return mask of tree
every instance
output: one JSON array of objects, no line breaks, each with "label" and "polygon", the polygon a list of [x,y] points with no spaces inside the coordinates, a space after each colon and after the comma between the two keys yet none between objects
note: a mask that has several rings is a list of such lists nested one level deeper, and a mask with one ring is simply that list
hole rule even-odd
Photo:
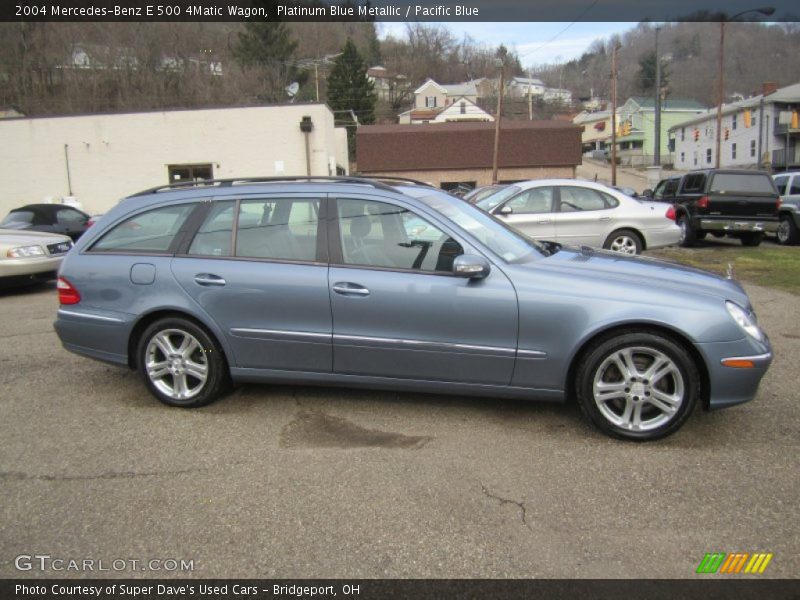
[{"label": "tree", "polygon": [[[653,49],[641,55],[638,62],[639,66],[639,70],[636,75],[636,85],[640,92],[645,93],[652,93],[655,91],[656,77],[656,55]],[[661,88],[667,87],[670,73],[666,67],[666,63],[662,58],[661,63]]]},{"label": "tree", "polygon": [[296,75],[297,68],[290,62],[297,47],[297,41],[293,40],[287,26],[282,22],[248,22],[245,26],[245,31],[239,33],[237,46],[233,50],[234,57],[239,64],[244,67],[256,68],[261,72],[264,79],[265,89],[262,99],[268,101],[278,101],[284,98],[284,89]]},{"label": "tree", "polygon": [[328,103],[335,113],[337,122],[346,122],[351,156],[354,156],[356,123],[350,115],[355,115],[359,124],[369,124],[374,122],[376,98],[373,84],[367,76],[367,68],[352,39],[348,38],[340,55],[336,58],[332,69],[327,81],[328,95]]}]

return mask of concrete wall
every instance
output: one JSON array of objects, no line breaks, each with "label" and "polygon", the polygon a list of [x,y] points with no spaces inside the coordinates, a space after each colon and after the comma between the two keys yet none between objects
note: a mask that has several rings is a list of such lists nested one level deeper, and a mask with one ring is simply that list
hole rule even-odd
[{"label": "concrete wall", "polygon": [[214,178],[307,174],[304,135],[298,127],[303,116],[311,116],[315,128],[309,136],[311,171],[313,175],[329,175],[336,165],[348,169],[346,135],[334,128],[333,115],[326,105],[314,104],[77,116],[66,117],[0,120],[0,179],[3,183],[0,198],[0,214],[4,216],[11,208],[52,198],[57,201],[72,194],[88,213],[104,213],[122,197],[149,187],[168,184],[168,166],[182,164],[212,164]]},{"label": "concrete wall", "polygon": [[[455,170],[407,171],[387,171],[379,173],[364,173],[364,175],[380,175],[410,178],[440,187],[443,182],[460,182],[475,181],[478,187],[492,184],[492,169],[457,169]],[[571,166],[564,167],[512,168],[501,168],[498,172],[498,181],[555,178],[575,178],[575,168]]]}]

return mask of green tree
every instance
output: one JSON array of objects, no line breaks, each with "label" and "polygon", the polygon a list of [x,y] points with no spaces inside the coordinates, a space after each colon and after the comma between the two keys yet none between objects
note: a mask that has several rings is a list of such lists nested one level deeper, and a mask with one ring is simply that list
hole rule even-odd
[{"label": "green tree", "polygon": [[[636,75],[636,85],[639,91],[643,93],[652,93],[655,91],[656,73],[656,55],[654,50],[650,50],[639,57],[639,70]],[[661,85],[662,89],[668,86],[669,78],[670,74],[667,68],[667,64],[662,58],[661,65]]]},{"label": "green tree", "polygon": [[351,157],[354,156],[356,123],[352,115],[357,117],[358,124],[372,124],[375,119],[375,112],[376,96],[373,84],[367,76],[367,68],[352,39],[348,38],[340,54],[336,59],[327,81],[327,98],[329,106],[335,111],[337,123],[347,123],[349,145]]},{"label": "green tree", "polygon": [[285,100],[285,88],[297,75],[297,70],[291,61],[298,44],[292,37],[285,23],[281,22],[247,22],[244,31],[239,33],[237,45],[233,49],[234,58],[243,67],[256,69],[261,72],[264,84],[263,100],[272,102]]}]

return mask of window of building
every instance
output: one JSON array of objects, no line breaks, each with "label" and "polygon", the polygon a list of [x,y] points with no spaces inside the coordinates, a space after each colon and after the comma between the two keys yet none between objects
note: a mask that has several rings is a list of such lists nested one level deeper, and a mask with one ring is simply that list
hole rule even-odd
[{"label": "window of building", "polygon": [[712,160],[712,151],[710,148],[706,150],[706,163],[710,164]]},{"label": "window of building", "polygon": [[466,104],[463,100],[460,104],[460,114],[466,114]]},{"label": "window of building", "polygon": [[751,140],[750,145],[750,154],[751,158],[756,156],[756,142],[755,140]]},{"label": "window of building", "polygon": [[435,96],[426,96],[425,99],[425,106],[428,108],[435,108],[437,105],[437,97]]},{"label": "window of building", "polygon": [[680,162],[683,163],[685,162],[685,154],[686,153],[682,152],[680,154]]},{"label": "window of building", "polygon": [[169,165],[168,169],[169,183],[178,183],[186,181],[192,181],[209,180],[213,179],[213,169],[211,164],[190,164],[186,165]]},{"label": "window of building", "polygon": [[337,199],[343,260],[343,264],[431,272],[452,272],[453,260],[464,252],[461,244],[425,219],[402,207],[382,202],[361,200]]},{"label": "window of building", "polygon": [[696,166],[698,165],[698,152],[696,151],[694,151],[693,156],[693,165]]},{"label": "window of building", "polygon": [[681,138],[680,138],[682,142],[685,141],[685,128],[681,128]]},{"label": "window of building", "polygon": [[731,128],[732,130],[736,130],[737,128],[737,120],[738,114],[736,113],[735,112],[732,116],[732,124]]},{"label": "window of building", "polygon": [[735,160],[737,156],[737,144],[735,143],[734,142],[731,146],[731,159],[733,159]]},{"label": "window of building", "polygon": [[166,253],[171,248],[180,229],[196,204],[183,204],[159,208],[141,213],[127,219],[110,230],[92,247],[92,251],[106,251],[140,253]]}]

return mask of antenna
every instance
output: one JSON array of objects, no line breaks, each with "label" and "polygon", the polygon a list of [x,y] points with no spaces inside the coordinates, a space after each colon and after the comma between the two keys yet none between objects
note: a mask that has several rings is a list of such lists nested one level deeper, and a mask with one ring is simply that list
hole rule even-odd
[{"label": "antenna", "polygon": [[285,88],[285,90],[290,98],[292,98],[290,102],[294,102],[300,86],[298,82],[293,82]]}]

